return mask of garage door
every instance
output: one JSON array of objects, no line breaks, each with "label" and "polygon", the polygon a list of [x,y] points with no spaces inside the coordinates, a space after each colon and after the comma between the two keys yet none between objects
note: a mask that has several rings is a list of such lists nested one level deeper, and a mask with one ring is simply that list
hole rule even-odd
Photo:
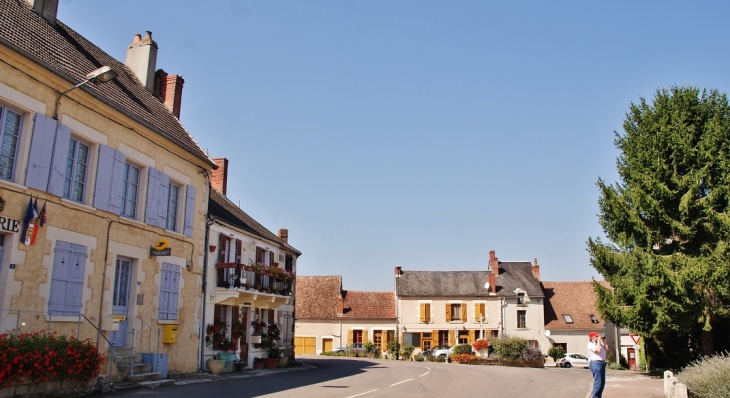
[{"label": "garage door", "polygon": [[300,355],[314,355],[316,351],[316,337],[295,337],[295,354]]},{"label": "garage door", "polygon": [[323,344],[323,352],[328,352],[332,351],[333,345],[333,341],[331,338],[327,338],[322,340]]}]

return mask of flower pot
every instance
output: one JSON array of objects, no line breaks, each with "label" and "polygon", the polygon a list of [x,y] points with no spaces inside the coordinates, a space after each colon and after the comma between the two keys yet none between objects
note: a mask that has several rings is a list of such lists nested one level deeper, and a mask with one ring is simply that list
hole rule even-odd
[{"label": "flower pot", "polygon": [[254,369],[262,369],[264,364],[263,362],[254,362]]},{"label": "flower pot", "polygon": [[212,358],[207,361],[208,368],[211,374],[218,374],[222,372],[224,370],[225,366],[225,360],[221,360],[213,359]]},{"label": "flower pot", "polygon": [[264,367],[267,369],[276,369],[278,364],[279,360],[278,358],[264,358]]},{"label": "flower pot", "polygon": [[261,342],[261,336],[259,335],[253,335],[252,337],[251,335],[251,340],[250,342],[254,344],[260,344]]}]

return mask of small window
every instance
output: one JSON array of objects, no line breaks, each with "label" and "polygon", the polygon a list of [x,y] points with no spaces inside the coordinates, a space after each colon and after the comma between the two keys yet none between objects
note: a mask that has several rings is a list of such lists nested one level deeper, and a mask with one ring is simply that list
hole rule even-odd
[{"label": "small window", "polygon": [[594,314],[590,314],[589,316],[592,324],[597,324],[600,322]]},{"label": "small window", "polygon": [[137,215],[137,210],[140,175],[140,169],[137,167],[129,163],[125,163],[124,168],[124,174],[122,190],[121,208],[120,213],[122,216],[135,219]]},{"label": "small window", "polygon": [[522,329],[526,328],[526,311],[524,310],[518,310],[517,313],[517,328],[522,328]]},{"label": "small window", "polygon": [[522,305],[526,303],[525,300],[525,293],[519,293],[517,294],[518,300],[518,304]]},{"label": "small window", "polygon": [[564,321],[569,324],[572,324],[573,322],[572,317],[568,314],[563,314]]},{"label": "small window", "polygon": [[68,150],[63,193],[64,198],[83,203],[86,183],[87,170],[89,159],[89,145],[75,138],[71,138]]},{"label": "small window", "polygon": [[453,321],[461,321],[462,319],[462,315],[461,304],[452,304],[450,305],[451,311],[450,310],[451,316],[450,320]]},{"label": "small window", "polygon": [[21,114],[14,112],[6,107],[0,106],[0,125],[2,128],[0,131],[1,138],[0,145],[0,178],[6,180],[12,181],[13,177],[20,131],[21,127],[22,118]]},{"label": "small window", "polygon": [[173,231],[177,231],[177,225],[179,202],[179,195],[180,187],[171,181],[169,185],[168,197],[167,214],[167,229]]}]

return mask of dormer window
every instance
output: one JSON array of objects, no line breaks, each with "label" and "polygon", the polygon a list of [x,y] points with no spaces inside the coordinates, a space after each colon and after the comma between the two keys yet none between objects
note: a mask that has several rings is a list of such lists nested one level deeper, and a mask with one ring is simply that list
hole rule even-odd
[{"label": "dormer window", "polygon": [[572,324],[573,322],[572,317],[568,314],[562,314],[563,317],[565,322],[568,324]]},{"label": "dormer window", "polygon": [[592,324],[597,324],[600,322],[594,314],[590,314],[589,316]]},{"label": "dormer window", "polygon": [[517,293],[517,303],[521,305],[522,305],[526,304],[525,293],[519,292],[521,293]]}]

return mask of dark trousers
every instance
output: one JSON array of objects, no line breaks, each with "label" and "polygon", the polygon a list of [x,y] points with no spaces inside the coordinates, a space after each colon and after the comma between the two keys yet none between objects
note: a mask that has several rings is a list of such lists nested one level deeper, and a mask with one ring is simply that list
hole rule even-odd
[{"label": "dark trousers", "polygon": [[605,379],[606,361],[589,361],[589,367],[593,375],[594,380],[592,393],[591,398],[601,398],[605,385]]}]

